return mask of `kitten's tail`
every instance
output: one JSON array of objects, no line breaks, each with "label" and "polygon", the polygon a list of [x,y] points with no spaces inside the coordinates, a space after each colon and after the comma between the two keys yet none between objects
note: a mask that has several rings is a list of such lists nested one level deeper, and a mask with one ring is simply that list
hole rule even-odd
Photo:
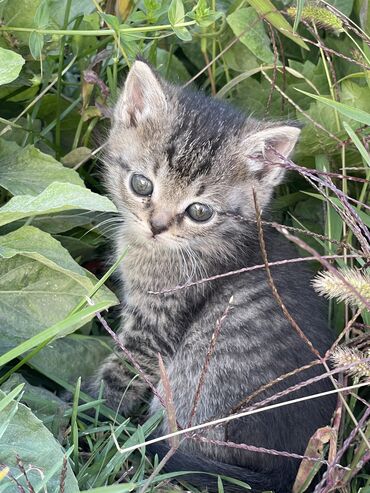
[{"label": "kitten's tail", "polygon": [[[173,456],[166,463],[163,469],[167,472],[172,472],[191,471],[196,473],[178,476],[178,479],[187,481],[192,485],[202,490],[206,489],[211,493],[218,493],[218,480],[217,476],[224,476],[241,481],[247,484],[252,489],[223,480],[224,491],[228,493],[245,493],[249,492],[258,493],[268,490],[274,491],[276,493],[288,493],[291,491],[292,483],[289,479],[289,474],[285,475],[283,470],[274,473],[270,472],[265,474],[249,470],[241,467],[215,461],[206,458],[188,454],[178,449]],[[166,455],[169,450],[168,444],[158,442],[147,446],[147,451],[152,457],[157,454],[160,460]],[[203,473],[212,473],[210,474],[201,474]]]}]

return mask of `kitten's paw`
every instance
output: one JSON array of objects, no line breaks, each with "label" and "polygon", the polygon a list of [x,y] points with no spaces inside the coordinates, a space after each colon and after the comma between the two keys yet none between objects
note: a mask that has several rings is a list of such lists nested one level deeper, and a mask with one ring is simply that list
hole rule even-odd
[{"label": "kitten's paw", "polygon": [[133,376],[129,371],[114,354],[104,362],[95,378],[90,380],[90,395],[98,396],[102,386],[102,396],[105,400],[105,404],[114,411],[126,417],[131,416],[142,402],[145,394],[146,388],[142,381],[137,378],[133,380]]}]

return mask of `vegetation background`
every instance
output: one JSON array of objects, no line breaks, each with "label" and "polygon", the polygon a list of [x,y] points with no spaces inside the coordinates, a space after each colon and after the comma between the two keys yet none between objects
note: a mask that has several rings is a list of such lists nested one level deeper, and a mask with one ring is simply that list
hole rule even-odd
[{"label": "vegetation background", "polygon": [[[369,0],[292,1],[246,0],[52,0],[0,0],[0,436],[0,492],[49,492],[73,493],[94,488],[95,493],[179,490],[150,458],[145,457],[145,448],[124,452],[118,450],[144,442],[161,417],[140,423],[128,420],[106,408],[102,400],[93,401],[81,393],[84,404],[78,404],[80,383],[112,349],[112,339],[101,324],[102,315],[115,330],[118,312],[117,308],[117,287],[110,277],[117,265],[108,269],[107,261],[116,225],[116,208],[104,195],[99,174],[99,154],[105,142],[100,138],[109,126],[110,109],[130,65],[140,53],[167,79],[179,84],[191,84],[219,98],[224,98],[260,118],[293,119],[304,126],[294,162],[286,162],[291,174],[278,191],[273,217],[300,247],[299,256],[317,256],[315,267],[327,272],[317,283],[320,291],[330,297],[330,322],[338,333],[340,349],[333,353],[338,370],[332,378],[336,387],[351,386],[350,390],[341,393],[332,426],[318,431],[306,450],[317,462],[303,461],[295,486],[295,493],[303,493],[318,470],[325,474],[316,492],[370,493],[370,476],[364,472],[370,453],[366,379],[369,375],[369,329],[370,319],[369,228],[370,20]],[[75,394],[73,406],[68,405],[58,396],[63,388]],[[220,493],[229,480],[219,478]]]}]

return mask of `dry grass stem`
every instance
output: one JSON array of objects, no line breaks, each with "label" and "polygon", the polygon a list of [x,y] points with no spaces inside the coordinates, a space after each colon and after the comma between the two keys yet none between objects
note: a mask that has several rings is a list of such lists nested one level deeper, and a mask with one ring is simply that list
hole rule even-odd
[{"label": "dry grass stem", "polygon": [[261,408],[250,410],[244,412],[214,420],[177,431],[177,432],[165,435],[125,448],[120,447],[113,431],[112,436],[117,449],[122,454],[131,452],[140,448],[160,441],[167,440],[174,436],[187,434],[202,429],[221,424],[247,416],[267,411],[281,407],[292,405],[296,403],[323,397],[329,395],[345,393],[351,390],[360,388],[369,385],[366,383],[360,383],[344,387],[306,396],[299,398],[277,403]]},{"label": "dry grass stem", "polygon": [[218,337],[220,333],[222,325],[224,321],[227,317],[229,313],[232,308],[233,297],[231,297],[226,308],[223,313],[220,319],[216,321],[216,326],[212,335],[210,343],[200,375],[197,387],[194,395],[193,402],[188,424],[187,426],[190,427],[196,412],[199,401],[207,372],[211,358],[215,349]]}]

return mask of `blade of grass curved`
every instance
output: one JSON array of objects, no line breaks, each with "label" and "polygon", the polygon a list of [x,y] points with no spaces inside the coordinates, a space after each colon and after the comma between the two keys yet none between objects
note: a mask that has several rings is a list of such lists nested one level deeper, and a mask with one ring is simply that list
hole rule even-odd
[{"label": "blade of grass curved", "polygon": [[312,94],[306,92],[295,87],[295,90],[307,96],[317,100],[322,103],[327,105],[336,110],[343,115],[356,121],[362,123],[366,125],[370,125],[370,114],[359,109],[333,100],[325,97]]},{"label": "blade of grass curved", "polygon": [[343,122],[343,126],[357,148],[361,155],[364,161],[370,168],[370,158],[369,153],[366,149],[362,143],[359,138],[350,126],[345,122]]},{"label": "blade of grass curved", "polygon": [[0,412],[12,401],[13,401],[22,390],[24,386],[24,383],[22,383],[15,388],[2,399],[1,398],[0,405]]},{"label": "blade of grass curved", "polygon": [[306,0],[297,0],[297,9],[293,27],[293,32],[296,32],[297,29],[300,21],[301,19],[302,14],[305,1]]}]

